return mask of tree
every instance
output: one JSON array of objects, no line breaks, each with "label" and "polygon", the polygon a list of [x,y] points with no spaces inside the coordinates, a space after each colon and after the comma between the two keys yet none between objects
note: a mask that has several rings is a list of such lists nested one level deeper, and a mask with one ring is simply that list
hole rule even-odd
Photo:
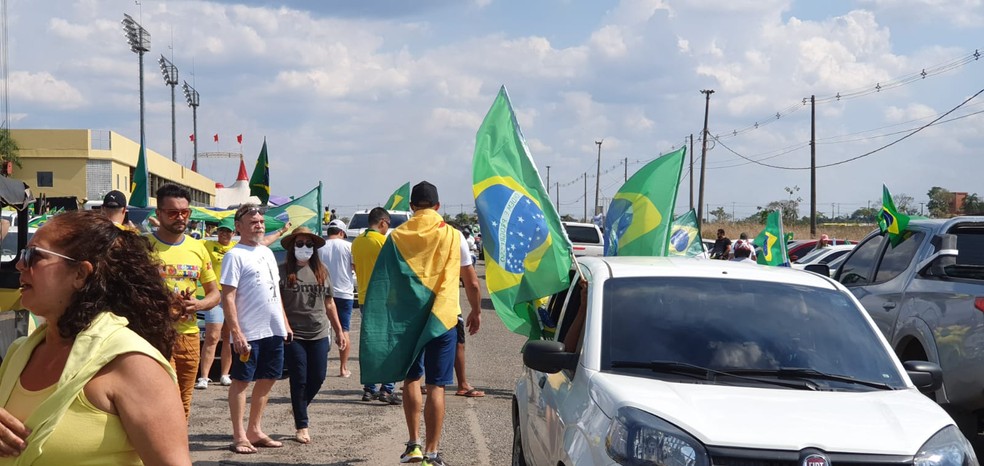
[{"label": "tree", "polygon": [[897,211],[909,215],[914,215],[919,213],[915,206],[914,198],[904,193],[900,193],[892,196]]},{"label": "tree", "polygon": [[939,218],[947,218],[951,216],[950,209],[954,199],[954,194],[951,192],[943,188],[934,186],[928,192],[929,201],[926,206],[929,212],[930,217]]},{"label": "tree", "polygon": [[879,209],[868,207],[863,207],[854,211],[850,216],[850,220],[857,222],[866,223],[871,223],[876,221],[879,213]]},{"label": "tree", "polygon": [[709,213],[714,217],[714,222],[717,223],[729,222],[733,220],[733,216],[727,213],[723,207],[719,206],[714,210]]},{"label": "tree", "polygon": [[977,193],[969,194],[964,200],[963,207],[963,215],[984,215],[984,201],[979,197]]},{"label": "tree", "polygon": [[[23,167],[19,156],[19,147],[15,140],[11,137],[9,129],[5,128],[0,128],[0,159],[4,162],[11,162],[19,168]],[[5,171],[1,174],[6,177],[10,174]]]}]

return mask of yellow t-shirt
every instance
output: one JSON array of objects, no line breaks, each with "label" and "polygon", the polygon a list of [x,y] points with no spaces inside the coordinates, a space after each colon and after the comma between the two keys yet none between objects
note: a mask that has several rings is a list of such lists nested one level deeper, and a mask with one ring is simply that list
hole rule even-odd
[{"label": "yellow t-shirt", "polygon": [[[153,249],[164,264],[161,273],[166,282],[167,288],[176,294],[183,292],[194,294],[199,282],[203,284],[217,281],[217,277],[213,269],[211,258],[203,242],[183,234],[181,241],[176,244],[170,244],[162,241],[155,234],[148,237]],[[193,313],[190,317],[176,323],[175,328],[179,334],[199,334],[196,317]]]},{"label": "yellow t-shirt", "polygon": [[[211,240],[205,240],[204,243],[211,260],[214,273],[217,277],[221,277],[221,268],[224,255],[235,246],[239,242],[231,241],[228,245],[224,246],[217,241]],[[222,285],[218,284],[220,291]]]},{"label": "yellow t-shirt", "polygon": [[358,301],[360,305],[364,304],[366,293],[374,266],[383,245],[386,239],[386,236],[374,230],[368,229],[361,235],[355,238],[352,243],[352,256],[358,283]]}]

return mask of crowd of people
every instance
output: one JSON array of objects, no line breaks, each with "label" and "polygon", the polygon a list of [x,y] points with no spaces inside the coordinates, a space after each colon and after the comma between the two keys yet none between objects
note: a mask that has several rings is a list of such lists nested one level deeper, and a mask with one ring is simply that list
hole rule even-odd
[{"label": "crowd of people", "polygon": [[[326,381],[330,347],[334,344],[340,352],[339,378],[350,378],[350,324],[355,303],[364,304],[381,248],[390,240],[410,259],[425,254],[445,280],[463,285],[471,312],[464,318],[457,303],[457,323],[425,344],[401,380],[381,380],[364,385],[362,400],[403,406],[409,435],[400,462],[444,465],[439,451],[444,413],[444,387],[457,382],[457,396],[480,397],[485,394],[468,383],[465,370],[465,336],[479,331],[481,320],[479,281],[475,269],[476,239],[448,226],[437,212],[440,205],[436,186],[422,181],[411,190],[412,225],[449,230],[437,240],[415,236],[411,229],[388,238],[389,213],[381,207],[369,211],[369,228],[350,243],[339,225],[330,222],[324,238],[307,228],[287,226],[267,234],[263,207],[245,203],[215,229],[217,239],[200,240],[189,234],[191,195],[185,188],[168,183],[157,190],[156,229],[143,235],[126,222],[126,197],[118,190],[107,194],[100,212],[80,211],[58,214],[38,229],[18,258],[23,307],[45,320],[32,335],[15,341],[0,367],[0,464],[190,464],[187,428],[195,389],[206,389],[218,345],[222,342],[219,385],[228,387],[233,452],[243,454],[284,446],[265,432],[262,423],[270,392],[287,368],[296,442],[310,443],[308,407]],[[286,252],[284,263],[279,264],[269,246],[278,240]],[[200,345],[198,315],[204,315],[204,338]],[[429,316],[429,304],[414,311]],[[132,380],[141,380],[141,390],[132,390]],[[325,220],[335,221],[334,212],[326,210]],[[395,383],[402,382],[403,398],[396,391]],[[424,437],[418,435],[423,411]],[[248,416],[245,393],[251,388]]]}]

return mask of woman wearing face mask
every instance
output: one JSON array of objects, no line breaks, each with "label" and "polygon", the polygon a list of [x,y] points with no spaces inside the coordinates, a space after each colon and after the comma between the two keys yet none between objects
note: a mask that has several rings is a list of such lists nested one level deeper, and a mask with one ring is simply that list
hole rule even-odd
[{"label": "woman wearing face mask", "polygon": [[284,309],[293,334],[294,341],[285,347],[285,362],[289,372],[290,392],[296,431],[295,439],[300,443],[305,444],[310,442],[307,407],[323,385],[327,372],[327,363],[331,342],[329,327],[334,330],[336,343],[341,350],[348,346],[348,336],[342,329],[332,296],[330,276],[326,267],[320,260],[316,250],[325,245],[325,240],[305,227],[299,227],[280,241],[287,253],[285,264],[281,266],[280,275],[282,279],[280,286]]}]

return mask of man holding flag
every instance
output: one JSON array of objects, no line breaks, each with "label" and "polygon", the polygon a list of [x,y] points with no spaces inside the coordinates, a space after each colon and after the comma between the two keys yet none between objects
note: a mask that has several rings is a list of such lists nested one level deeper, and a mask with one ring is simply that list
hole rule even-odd
[{"label": "man holding flag", "polygon": [[[360,362],[363,382],[404,378],[404,410],[409,436],[401,463],[420,462],[424,465],[444,466],[439,450],[444,419],[444,387],[454,382],[453,369],[458,338],[455,327],[460,313],[458,284],[460,278],[469,283],[477,284],[477,278],[466,251],[462,251],[461,233],[448,225],[437,211],[440,206],[437,187],[425,181],[414,186],[410,194],[410,207],[415,212],[411,219],[391,232],[380,253],[372,273],[363,312]],[[480,327],[480,302],[469,293],[469,299],[472,309],[465,323],[473,335]],[[427,397],[424,407],[425,441],[422,450],[419,440],[419,428],[422,399],[420,382],[425,377]]]}]

